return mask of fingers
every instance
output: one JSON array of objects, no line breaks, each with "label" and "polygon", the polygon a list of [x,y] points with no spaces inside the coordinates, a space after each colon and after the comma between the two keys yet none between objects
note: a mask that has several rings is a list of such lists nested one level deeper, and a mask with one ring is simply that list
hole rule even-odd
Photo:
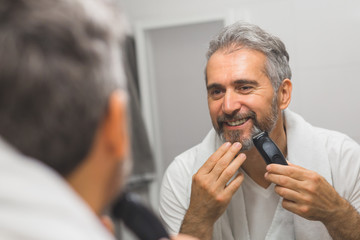
[{"label": "fingers", "polygon": [[289,166],[284,166],[272,164],[267,167],[268,172],[264,175],[267,180],[276,184],[275,190],[283,199],[283,207],[293,213],[310,220],[317,220],[328,219],[332,212],[339,204],[341,198],[331,185],[327,182],[325,178],[313,171],[302,168],[293,164],[289,164]]},{"label": "fingers", "polygon": [[210,173],[217,179],[224,170],[226,168],[239,152],[241,148],[241,144],[237,142],[233,144],[226,142],[213,154],[212,154],[202,167],[198,170],[198,174],[202,174],[201,175]]},{"label": "fingers", "polygon": [[313,212],[313,207],[310,205],[292,201],[287,199],[283,199],[282,205],[284,209],[286,209],[289,211],[294,213],[295,214],[310,220],[318,220],[316,216],[317,214]]},{"label": "fingers", "polygon": [[288,188],[277,185],[275,188],[275,192],[280,196],[290,201],[294,202],[299,200],[301,196],[301,193],[293,189]]},{"label": "fingers", "polygon": [[[234,160],[236,156],[239,152],[241,148],[242,147],[240,143],[236,142],[228,149],[228,150],[217,162],[214,167],[212,171],[212,174],[214,174],[214,176],[221,176],[221,175],[225,169],[228,169],[229,164]],[[234,171],[233,173],[229,179],[228,180],[236,173]]]},{"label": "fingers", "polygon": [[229,183],[225,189],[225,194],[229,196],[233,196],[235,193],[239,188],[244,179],[244,176],[240,171],[235,178]]},{"label": "fingers", "polygon": [[235,143],[231,145],[230,143],[225,143],[212,155],[193,177],[192,192],[192,196],[190,197],[204,195],[200,198],[204,201],[207,197],[210,204],[213,200],[215,205],[218,205],[218,202],[224,202],[224,204],[228,203],[232,196],[240,186],[244,177],[242,174],[239,174],[235,177],[234,177],[245,160],[247,156],[243,153],[238,154],[242,146],[240,143]]},{"label": "fingers", "polygon": [[295,202],[284,198],[282,202],[282,204],[283,208],[298,215],[300,215],[300,212],[298,208],[298,204]]},{"label": "fingers", "polygon": [[299,180],[293,178],[287,175],[284,175],[268,172],[266,173],[265,174],[265,178],[266,180],[275,184],[281,186],[292,189],[297,189],[299,184]]},{"label": "fingers", "polygon": [[222,172],[218,179],[218,184],[223,185],[223,186],[227,184],[232,177],[238,172],[238,170],[246,159],[246,155],[244,153],[240,153]]},{"label": "fingers", "polygon": [[270,164],[266,166],[267,174],[269,174],[284,175],[297,180],[302,181],[306,179],[306,175],[309,170],[303,168],[294,164],[292,164],[288,162],[289,164],[288,166],[284,165],[276,164]]},{"label": "fingers", "polygon": [[277,185],[274,190],[282,197],[290,202],[299,200],[303,191],[302,188],[303,183],[306,179],[307,174],[305,171],[310,171],[296,165],[290,163],[289,166],[287,166],[276,164],[271,164],[266,167],[267,172],[265,174],[265,179]]},{"label": "fingers", "polygon": [[[241,184],[244,178],[244,176],[240,171],[239,173],[238,170],[246,159],[246,155],[244,153],[240,153],[229,165],[221,174],[217,182],[216,181],[217,188],[221,188],[224,189],[225,198],[230,197],[237,191]],[[238,172],[238,173],[235,178],[231,180],[237,172]]]},{"label": "fingers", "polygon": [[239,143],[229,144],[231,143],[225,143],[212,155],[193,177],[191,195],[189,208],[187,212],[187,216],[191,216],[191,218],[198,218],[199,216],[212,224],[216,221],[220,215],[224,212],[233,195],[240,186],[244,177],[241,173],[234,177],[242,164],[246,158],[245,154],[239,152],[241,148],[241,144]]},{"label": "fingers", "polygon": [[206,174],[210,172],[214,167],[220,158],[228,151],[231,146],[231,144],[230,142],[226,142],[214,153],[213,153],[205,163],[199,170],[198,173],[201,174]]}]

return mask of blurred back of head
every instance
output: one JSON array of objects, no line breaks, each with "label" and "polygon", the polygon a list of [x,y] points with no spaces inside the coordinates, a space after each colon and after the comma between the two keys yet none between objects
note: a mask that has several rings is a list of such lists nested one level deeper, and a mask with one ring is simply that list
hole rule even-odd
[{"label": "blurred back of head", "polygon": [[72,172],[86,156],[90,149],[96,130],[106,111],[107,101],[111,92],[118,88],[123,88],[125,80],[122,71],[120,45],[122,33],[117,29],[121,22],[111,3],[107,1],[83,0],[0,0],[0,136],[24,154],[43,162],[64,176]]}]

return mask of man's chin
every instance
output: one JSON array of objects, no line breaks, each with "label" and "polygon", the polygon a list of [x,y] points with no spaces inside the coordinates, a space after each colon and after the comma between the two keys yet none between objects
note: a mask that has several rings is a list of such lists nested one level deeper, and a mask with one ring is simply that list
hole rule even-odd
[{"label": "man's chin", "polygon": [[225,142],[232,142],[230,143],[240,142],[242,145],[242,149],[240,150],[245,151],[249,150],[254,146],[253,143],[252,138],[249,133],[248,136],[244,136],[244,134],[237,132],[225,132],[220,135],[221,139]]},{"label": "man's chin", "polygon": [[242,147],[241,151],[246,151],[251,150],[254,146],[252,139],[243,139],[245,140],[241,141]]}]

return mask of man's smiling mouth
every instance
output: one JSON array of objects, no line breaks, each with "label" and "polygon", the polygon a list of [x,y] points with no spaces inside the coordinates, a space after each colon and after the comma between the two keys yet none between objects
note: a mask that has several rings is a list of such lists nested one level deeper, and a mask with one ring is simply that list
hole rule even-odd
[{"label": "man's smiling mouth", "polygon": [[227,121],[226,124],[230,126],[238,126],[243,124],[248,120],[251,118],[249,117],[250,118],[246,118],[234,121]]}]

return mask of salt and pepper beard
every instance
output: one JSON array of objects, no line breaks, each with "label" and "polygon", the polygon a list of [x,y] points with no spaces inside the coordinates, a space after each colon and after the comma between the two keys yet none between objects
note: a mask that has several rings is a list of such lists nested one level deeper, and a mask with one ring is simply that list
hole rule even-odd
[{"label": "salt and pepper beard", "polygon": [[[256,112],[250,110],[249,112],[245,113],[238,113],[231,116],[227,115],[223,115],[218,117],[217,121],[218,125],[218,128],[215,128],[219,136],[223,142],[232,142],[230,143],[239,142],[242,144],[242,151],[250,150],[254,145],[251,138],[261,131],[271,132],[275,126],[278,119],[277,93],[275,94],[272,101],[270,115],[265,117],[265,118],[261,123],[257,118]],[[245,118],[250,118],[253,122],[253,128],[252,126],[250,137],[246,138],[242,135],[244,134],[242,130],[232,130],[227,132],[227,136],[226,138],[223,126],[227,121],[234,121]]]}]

